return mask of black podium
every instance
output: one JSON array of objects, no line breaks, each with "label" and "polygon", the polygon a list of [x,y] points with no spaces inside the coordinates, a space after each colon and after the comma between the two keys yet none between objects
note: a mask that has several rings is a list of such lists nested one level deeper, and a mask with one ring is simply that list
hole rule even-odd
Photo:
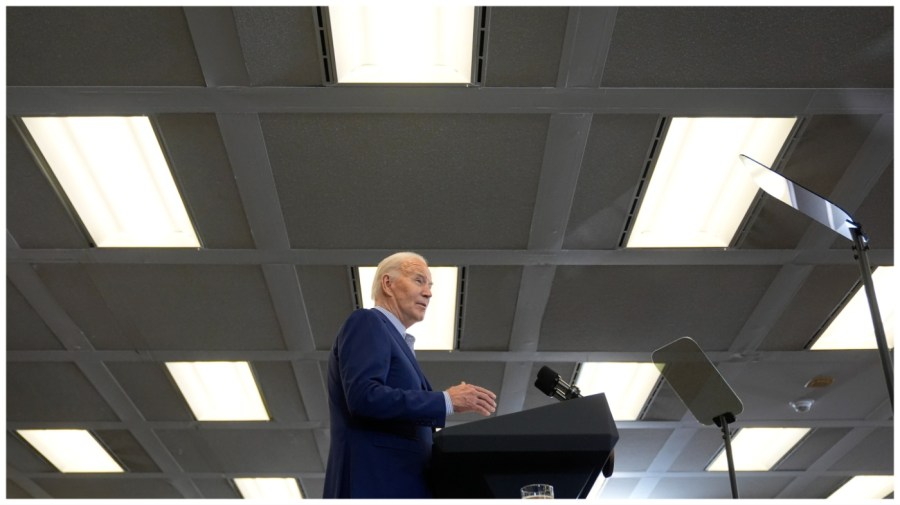
[{"label": "black podium", "polygon": [[597,394],[555,404],[447,428],[435,434],[430,477],[435,498],[520,498],[520,487],[532,483],[545,483],[553,485],[555,498],[585,498],[618,440],[619,436],[604,394]]}]

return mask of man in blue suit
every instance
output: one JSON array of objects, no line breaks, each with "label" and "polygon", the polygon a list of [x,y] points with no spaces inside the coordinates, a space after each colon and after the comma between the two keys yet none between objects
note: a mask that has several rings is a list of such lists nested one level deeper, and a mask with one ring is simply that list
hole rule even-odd
[{"label": "man in blue suit", "polygon": [[431,296],[431,276],[425,259],[415,253],[403,252],[385,258],[378,266],[372,288],[376,308],[355,310],[339,330],[330,355],[328,377],[331,441],[323,494],[325,498],[427,498],[432,496],[425,474],[431,455],[433,429],[444,426],[446,417],[455,412],[477,412],[486,416],[496,411],[496,395],[489,390],[463,382],[442,392],[434,391],[419,367],[413,349],[414,337],[406,333],[406,328],[423,319]]}]

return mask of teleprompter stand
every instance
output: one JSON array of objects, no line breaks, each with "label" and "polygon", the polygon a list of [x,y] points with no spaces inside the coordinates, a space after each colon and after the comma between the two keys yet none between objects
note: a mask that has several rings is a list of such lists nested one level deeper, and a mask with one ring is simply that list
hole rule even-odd
[{"label": "teleprompter stand", "polygon": [[699,422],[706,425],[716,424],[722,429],[732,494],[733,499],[739,498],[731,443],[730,424],[735,422],[735,416],[743,411],[743,405],[733,391],[694,340],[688,337],[682,337],[652,353],[652,360],[678,396]]},{"label": "teleprompter stand", "polygon": [[890,402],[893,411],[893,367],[877,300],[867,255],[868,245],[868,237],[863,233],[861,224],[853,219],[846,211],[817,194],[773,171],[768,167],[746,155],[739,156],[748,174],[763,191],[811,218],[848,240],[852,241],[872,319],[876,342],[880,357]]}]

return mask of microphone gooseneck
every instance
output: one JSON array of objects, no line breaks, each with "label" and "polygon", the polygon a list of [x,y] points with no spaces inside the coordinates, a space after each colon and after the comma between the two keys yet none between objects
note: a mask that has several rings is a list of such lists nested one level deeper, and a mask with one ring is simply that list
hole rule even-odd
[{"label": "microphone gooseneck", "polygon": [[562,379],[558,373],[544,365],[539,371],[535,386],[546,395],[562,401],[581,397],[580,391],[577,386],[570,385]]}]

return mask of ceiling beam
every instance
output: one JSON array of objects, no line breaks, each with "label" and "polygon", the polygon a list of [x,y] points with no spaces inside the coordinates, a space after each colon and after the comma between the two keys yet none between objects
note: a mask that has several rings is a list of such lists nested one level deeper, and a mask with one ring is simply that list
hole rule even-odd
[{"label": "ceiling beam", "polygon": [[[552,114],[550,119],[529,236],[528,250],[555,251],[562,247],[587,143],[592,118],[591,114]],[[511,330],[509,351],[537,352],[540,338],[541,325],[555,275],[556,266],[530,265],[523,268]],[[527,386],[530,382],[533,364],[528,362],[509,362],[505,365],[503,381],[499,393],[500,399],[497,410],[499,415],[522,411],[527,393]]]},{"label": "ceiling beam", "polygon": [[247,86],[251,85],[244,58],[231,7],[184,7],[183,10],[207,87],[228,86]]},{"label": "ceiling beam", "polygon": [[[226,150],[235,174],[235,180],[255,243],[258,249],[283,252],[290,250],[290,242],[258,114],[218,114],[217,118]],[[295,266],[289,261],[262,264],[262,269],[286,347],[289,351],[310,352],[316,349],[307,309]],[[291,363],[308,419],[315,421],[327,420],[329,416],[325,386],[318,363],[300,359]],[[328,444],[320,432],[315,438],[322,465],[327,462]]]},{"label": "ceiling beam", "polygon": [[[217,360],[222,361],[270,361],[313,360],[320,362],[328,362],[330,351],[320,350],[307,352],[284,350],[100,350],[94,351],[72,350],[6,350],[6,362],[149,362]],[[421,362],[466,363],[486,362],[492,363],[531,362],[562,363],[576,363],[588,361],[623,362],[646,361],[651,351],[609,352],[593,351],[417,351],[417,360]],[[758,351],[750,353],[736,353],[728,351],[710,351],[705,353],[713,363],[761,363],[818,364],[822,365],[856,363],[878,366],[879,361],[877,349],[862,350],[820,351]]]},{"label": "ceiling beam", "polygon": [[618,8],[614,7],[569,7],[567,27],[563,45],[561,62],[556,87],[567,88],[598,88],[601,83],[612,38]]},{"label": "ceiling beam", "polygon": [[562,113],[695,115],[733,115],[742,116],[840,114],[876,114],[893,113],[893,89],[861,88],[531,88],[419,86],[414,87],[344,86],[312,87],[260,87],[238,86],[200,87],[154,86],[8,86],[6,98],[7,115],[91,115],[177,113],[253,114],[260,113],[388,113],[507,114]]},{"label": "ceiling beam", "polygon": [[[538,266],[665,266],[744,265],[748,266],[813,265],[856,265],[850,245],[845,249],[831,249],[827,247],[795,249],[633,249],[544,251],[521,249],[496,250],[484,249],[418,249],[435,264]],[[12,249],[7,247],[7,264],[50,264],[55,263],[80,264],[265,265],[340,266],[376,263],[393,251],[377,249],[293,249],[271,250],[243,249],[164,249],[132,248],[48,249]],[[869,259],[873,266],[894,265],[894,249],[874,249],[869,251]]]}]

